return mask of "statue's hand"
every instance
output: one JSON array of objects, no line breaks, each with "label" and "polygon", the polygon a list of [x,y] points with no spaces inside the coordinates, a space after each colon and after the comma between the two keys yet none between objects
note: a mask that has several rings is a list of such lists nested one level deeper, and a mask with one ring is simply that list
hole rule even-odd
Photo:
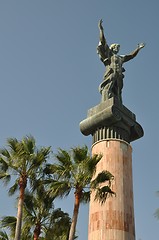
[{"label": "statue's hand", "polygon": [[103,20],[101,19],[98,24],[99,29],[103,30],[103,25],[102,27]]},{"label": "statue's hand", "polygon": [[142,43],[138,44],[138,49],[142,49],[145,45],[145,43]]}]

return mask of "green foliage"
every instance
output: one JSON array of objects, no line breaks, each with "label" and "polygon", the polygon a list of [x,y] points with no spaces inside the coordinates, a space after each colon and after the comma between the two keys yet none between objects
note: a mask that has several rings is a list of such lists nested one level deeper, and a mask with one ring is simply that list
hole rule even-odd
[{"label": "green foliage", "polygon": [[87,203],[90,199],[90,193],[95,190],[95,199],[93,200],[99,201],[102,205],[106,200],[107,196],[111,196],[115,193],[110,189],[113,178],[112,174],[107,171],[104,171],[95,176],[97,163],[102,159],[102,155],[95,155],[91,157],[88,151],[87,145],[83,147],[76,147],[71,149],[71,151],[67,151],[60,148],[55,156],[55,163],[51,164],[48,164],[44,170],[47,176],[45,181],[49,186],[49,192],[48,190],[50,196],[54,196],[64,197],[68,195],[72,189],[75,195],[74,205],[74,209],[73,214],[72,221],[69,234],[69,239],[73,239],[75,235],[75,232],[80,202]]},{"label": "green foliage", "polygon": [[113,175],[109,172],[107,171],[103,171],[99,173],[94,180],[91,181],[91,188],[96,189],[100,183],[104,183],[104,182],[108,181],[109,186],[110,185],[112,180],[114,179]]},{"label": "green foliage", "polygon": [[[21,240],[27,240],[32,239],[35,232],[39,227],[40,233],[39,239],[56,240],[66,240],[68,239],[71,222],[69,215],[60,209],[54,209],[54,205],[53,202],[56,197],[65,197],[73,190],[76,197],[78,196],[79,202],[88,203],[90,200],[90,195],[93,190],[95,193],[95,200],[100,202],[102,204],[106,201],[107,197],[115,194],[111,189],[111,183],[113,180],[113,176],[110,172],[106,171],[96,174],[96,167],[103,155],[96,155],[90,156],[87,146],[73,148],[69,151],[59,148],[57,154],[55,154],[55,159],[53,159],[53,163],[47,162],[51,152],[51,147],[45,147],[37,148],[35,140],[32,136],[28,136],[19,141],[15,138],[9,138],[7,141],[7,148],[0,149],[0,179],[7,185],[13,176],[14,181],[12,185],[9,189],[9,195],[14,195],[21,185],[23,184],[25,190],[23,210],[23,221],[21,235]],[[0,224],[3,229],[9,230],[9,239],[5,231],[0,231],[0,240],[13,239],[16,223],[17,222],[15,217],[8,216],[3,218]],[[25,180],[25,184],[21,181]],[[76,238],[74,233],[74,239]]]},{"label": "green foliage", "polygon": [[6,184],[8,184],[12,177],[13,181],[14,180],[13,184],[9,189],[9,195],[13,195],[19,188],[20,192],[19,199],[21,202],[21,204],[18,204],[18,215],[16,224],[15,239],[19,239],[21,231],[22,214],[23,208],[23,201],[24,197],[25,189],[28,183],[30,188],[33,188],[36,181],[41,175],[43,166],[46,162],[49,155],[51,151],[51,147],[43,148],[37,148],[36,146],[35,139],[31,136],[25,136],[20,142],[15,138],[7,138],[7,148],[0,149],[0,179]]},{"label": "green foliage", "polygon": [[[52,195],[62,197],[67,196],[73,188],[76,191],[81,189],[82,193],[81,198],[81,202],[88,202],[90,198],[90,194],[93,189],[97,191],[97,195],[101,196],[94,199],[102,202],[102,196],[101,192],[103,191],[103,199],[110,194],[111,195],[115,193],[110,190],[111,183],[113,179],[113,175],[107,171],[103,171],[96,176],[92,181],[92,179],[96,171],[96,166],[101,159],[103,155],[95,155],[91,157],[88,151],[87,145],[83,147],[76,147],[71,149],[71,151],[67,151],[59,148],[57,154],[55,154],[55,163],[51,164],[47,164],[47,165],[44,171],[48,177],[45,183],[48,183],[50,188],[49,193]],[[107,181],[107,188],[100,188],[100,184],[105,184]],[[108,190],[107,195],[104,191]]]},{"label": "green foliage", "polygon": [[65,236],[69,234],[68,233],[70,225],[70,218],[68,214],[63,212],[61,209],[54,209],[54,203],[53,205],[54,198],[47,193],[44,187],[44,185],[40,185],[34,192],[26,192],[24,202],[24,215],[23,234],[24,237],[24,233],[27,235],[31,233],[33,237],[33,232],[35,231],[37,222],[40,227],[40,229],[41,235],[45,236],[45,239],[60,239],[61,236],[65,234]]},{"label": "green foliage", "polygon": [[115,194],[108,185],[107,186],[101,187],[96,189],[95,196],[94,200],[100,202],[98,203],[104,204],[108,196],[113,196]]},{"label": "green foliage", "polygon": [[2,227],[9,228],[14,231],[14,230],[16,223],[16,218],[12,216],[6,216],[5,218],[4,216],[0,222]]},{"label": "green foliage", "polygon": [[19,183],[19,179],[16,179],[14,185],[13,183],[12,188],[11,186],[8,192],[9,196],[11,196],[15,194],[15,192],[19,190],[18,186],[19,187],[18,181]]},{"label": "green foliage", "polygon": [[11,237],[13,238],[15,234],[16,220],[16,218],[12,216],[5,216],[4,218],[3,216],[0,222],[0,224],[1,228],[9,230],[10,234],[10,238]]},{"label": "green foliage", "polygon": [[9,240],[7,233],[4,231],[0,231],[0,240]]},{"label": "green foliage", "polygon": [[7,140],[7,144],[8,148],[9,149],[5,148],[0,149],[0,179],[2,179],[6,184],[10,181],[12,176],[16,177],[15,183],[13,185],[10,189],[9,192],[10,195],[14,194],[18,188],[18,186],[19,180],[21,176],[26,176],[26,178],[29,179],[29,182],[32,187],[34,183],[40,174],[40,166],[47,162],[46,161],[49,156],[51,149],[52,148],[48,147],[37,148],[36,145],[35,139],[31,136],[26,136],[28,137],[24,137],[21,141],[19,141],[15,138],[8,138]]},{"label": "green foliage", "polygon": [[[59,208],[60,209],[54,209],[54,205],[53,202],[54,198],[50,198],[47,194],[43,186],[39,188],[33,193],[26,191],[24,203],[23,223],[21,236],[21,240],[29,240],[33,238],[34,231],[37,223],[40,223],[41,229],[41,234],[39,234],[45,238],[38,238],[41,239],[54,240],[63,239],[67,240],[68,235],[71,222],[71,220],[68,214],[64,212]],[[15,233],[16,219],[17,218],[10,216],[6,216],[8,217],[3,217],[0,223],[1,228],[9,230],[9,234],[10,238],[13,238]],[[5,232],[3,230],[2,235],[4,234],[5,236]]]}]

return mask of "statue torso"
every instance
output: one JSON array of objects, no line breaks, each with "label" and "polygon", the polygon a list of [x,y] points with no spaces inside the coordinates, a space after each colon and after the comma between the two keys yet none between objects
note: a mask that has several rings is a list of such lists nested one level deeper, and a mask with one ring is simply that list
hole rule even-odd
[{"label": "statue torso", "polygon": [[113,54],[110,58],[110,64],[108,65],[108,69],[112,69],[114,73],[122,74],[123,57],[119,55]]}]

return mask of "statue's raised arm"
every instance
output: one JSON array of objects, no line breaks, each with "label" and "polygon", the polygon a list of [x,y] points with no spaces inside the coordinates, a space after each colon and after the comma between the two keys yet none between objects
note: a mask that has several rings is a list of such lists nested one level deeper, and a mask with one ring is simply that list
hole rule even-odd
[{"label": "statue's raised arm", "polygon": [[101,19],[98,24],[99,32],[99,36],[100,42],[104,47],[106,44],[106,38],[105,40],[103,25],[102,27],[103,20]]},{"label": "statue's raised arm", "polygon": [[103,20],[102,22],[102,19],[101,19],[98,24],[99,32],[99,43],[97,47],[97,52],[101,60],[104,64],[105,66],[107,65],[107,61],[109,57],[109,54],[110,50],[108,45],[107,44],[106,39],[104,35],[104,30],[102,24]]}]

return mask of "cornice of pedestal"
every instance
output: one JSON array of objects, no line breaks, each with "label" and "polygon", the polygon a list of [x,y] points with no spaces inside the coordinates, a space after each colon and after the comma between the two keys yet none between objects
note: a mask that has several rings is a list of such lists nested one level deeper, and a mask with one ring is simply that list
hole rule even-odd
[{"label": "cornice of pedestal", "polygon": [[144,133],[142,128],[140,124],[136,122],[136,117],[134,113],[133,113],[122,104],[114,97],[102,102],[101,103],[94,107],[88,110],[87,118],[84,120],[80,122],[80,129],[82,133],[83,134],[87,136],[91,134],[94,138],[94,142],[98,141],[103,139],[112,138],[122,139],[128,142],[131,142],[142,137]]}]

